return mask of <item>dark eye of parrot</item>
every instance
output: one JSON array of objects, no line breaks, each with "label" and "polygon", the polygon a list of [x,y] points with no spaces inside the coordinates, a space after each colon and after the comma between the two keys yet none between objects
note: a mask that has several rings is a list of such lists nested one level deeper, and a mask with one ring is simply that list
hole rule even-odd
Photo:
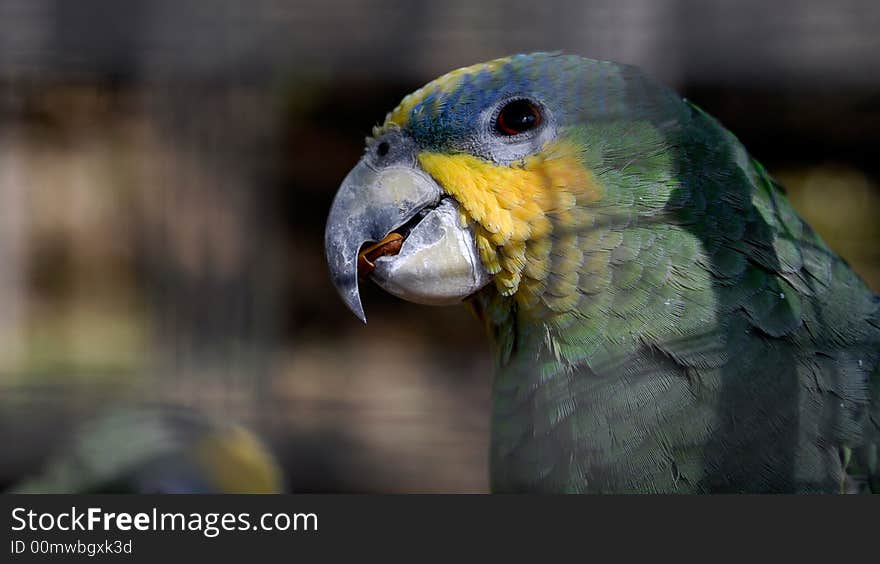
[{"label": "dark eye of parrot", "polygon": [[530,130],[534,129],[540,125],[542,117],[539,109],[531,101],[524,99],[517,99],[509,102],[502,107],[499,112],[496,119],[496,127],[497,131],[504,135],[511,136],[523,133]]}]

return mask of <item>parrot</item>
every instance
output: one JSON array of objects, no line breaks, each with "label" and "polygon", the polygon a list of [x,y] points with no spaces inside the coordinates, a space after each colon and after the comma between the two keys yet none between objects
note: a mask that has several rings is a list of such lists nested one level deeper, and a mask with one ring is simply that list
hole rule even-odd
[{"label": "parrot", "polygon": [[115,408],[88,421],[73,433],[72,437],[52,456],[41,471],[17,484],[8,493],[126,493],[130,494],[219,493],[282,493],[284,488],[281,470],[270,450],[254,434],[238,424],[216,422],[198,413],[167,407],[136,406],[127,408]]},{"label": "parrot", "polygon": [[430,305],[467,303],[487,333],[493,358],[488,459],[492,493],[870,493],[879,491],[878,450],[880,443],[880,299],[792,208],[784,189],[724,126],[701,108],[637,67],[561,53],[532,53],[506,57],[449,72],[403,98],[367,140],[364,155],[344,179],[334,197],[325,226],[325,252],[332,281],[347,308],[366,323],[358,283],[367,279],[403,300]]}]

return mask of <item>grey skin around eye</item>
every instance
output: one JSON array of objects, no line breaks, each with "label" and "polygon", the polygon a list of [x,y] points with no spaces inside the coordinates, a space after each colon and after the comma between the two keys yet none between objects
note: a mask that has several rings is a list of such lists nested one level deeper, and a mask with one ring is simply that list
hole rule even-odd
[{"label": "grey skin around eye", "polygon": [[[471,151],[475,154],[499,164],[510,165],[523,159],[537,152],[546,144],[557,137],[557,122],[553,113],[543,102],[531,96],[525,95],[513,95],[503,99],[496,104],[491,106],[481,113],[478,130],[471,141]],[[497,130],[496,121],[499,113],[502,108],[513,101],[523,99],[528,100],[533,103],[541,114],[540,123],[535,129],[516,135],[504,135]]]}]

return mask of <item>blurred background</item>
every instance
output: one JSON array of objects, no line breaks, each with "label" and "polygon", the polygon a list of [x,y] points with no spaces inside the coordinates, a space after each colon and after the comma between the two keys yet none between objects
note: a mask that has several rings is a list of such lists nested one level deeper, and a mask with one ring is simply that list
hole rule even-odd
[{"label": "blurred background", "polygon": [[0,0],[0,445],[0,491],[39,471],[83,429],[109,411],[161,405],[249,428],[273,452],[287,488],[295,492],[486,492],[490,363],[484,337],[465,308],[430,308],[404,303],[368,286],[362,292],[370,325],[364,327],[345,309],[330,283],[323,257],[323,226],[333,193],[362,151],[363,139],[403,95],[447,70],[516,52],[557,50],[640,65],[715,115],[786,185],[794,205],[876,290],[880,290],[880,6],[874,0],[796,1],[599,0],[595,1],[211,0]]}]

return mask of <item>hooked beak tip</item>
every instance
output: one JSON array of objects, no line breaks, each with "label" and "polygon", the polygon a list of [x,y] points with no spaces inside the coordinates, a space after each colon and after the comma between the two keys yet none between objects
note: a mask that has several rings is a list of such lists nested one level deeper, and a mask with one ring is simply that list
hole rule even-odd
[{"label": "hooked beak tip", "polygon": [[360,310],[352,310],[353,312],[360,321],[365,325],[367,324],[367,320],[362,308],[358,309]]},{"label": "hooked beak tip", "polygon": [[332,277],[335,286],[339,295],[346,306],[356,317],[366,324],[366,318],[360,297],[359,286],[360,281],[357,274],[349,275],[344,270],[341,276],[334,272]]}]

